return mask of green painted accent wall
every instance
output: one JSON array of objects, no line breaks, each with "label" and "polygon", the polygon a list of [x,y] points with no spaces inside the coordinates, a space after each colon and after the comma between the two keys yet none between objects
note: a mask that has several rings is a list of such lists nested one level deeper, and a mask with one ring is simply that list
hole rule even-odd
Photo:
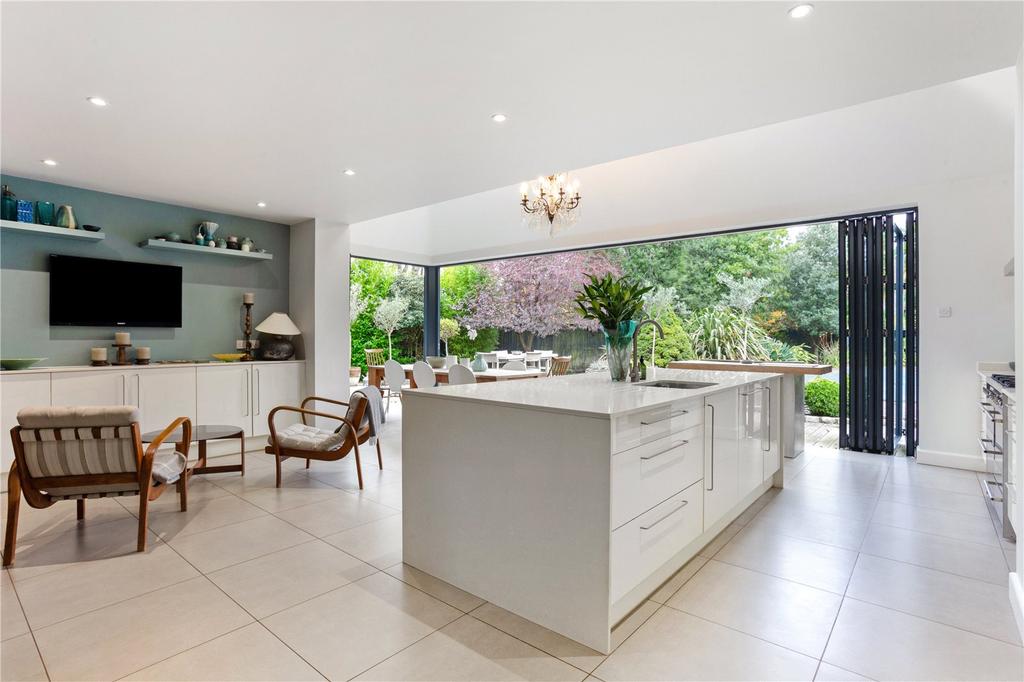
[{"label": "green painted accent wall", "polygon": [[[240,310],[243,291],[255,292],[254,326],[274,311],[288,312],[289,227],[280,224],[4,175],[0,177],[20,199],[72,205],[79,224],[100,225],[107,236],[102,242],[90,243],[0,231],[0,357],[46,357],[45,366],[88,365],[90,347],[112,344],[114,328],[49,326],[48,255],[55,254],[177,265],[183,268],[182,328],[129,328],[134,346],[151,346],[153,359],[208,359],[211,353],[235,352],[235,340],[241,338]],[[275,256],[270,262],[138,248],[139,241],[173,231],[185,237],[193,235],[193,228],[204,219],[221,224],[217,236],[248,236]],[[96,291],[83,281],[78,296],[118,296],[118,291]],[[125,286],[146,286],[142,281]]]}]

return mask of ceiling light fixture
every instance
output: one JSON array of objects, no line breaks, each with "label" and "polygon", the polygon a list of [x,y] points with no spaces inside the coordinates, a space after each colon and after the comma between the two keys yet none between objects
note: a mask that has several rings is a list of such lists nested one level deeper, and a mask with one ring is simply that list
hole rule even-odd
[{"label": "ceiling light fixture", "polygon": [[265,202],[261,201],[257,203],[257,207],[260,208],[265,208],[267,204]]},{"label": "ceiling light fixture", "polygon": [[57,166],[58,162],[52,159],[44,159],[40,161],[45,165],[50,166]]},{"label": "ceiling light fixture", "polygon": [[[548,232],[549,236],[554,236],[557,232],[572,226],[579,217],[578,207],[581,199],[578,179],[570,180],[566,172],[546,177],[540,177],[531,183],[523,183],[520,187],[520,203],[525,214],[524,221],[531,229]],[[533,198],[528,197],[532,192]]]},{"label": "ceiling light fixture", "polygon": [[790,9],[788,13],[791,18],[796,19],[804,18],[811,14],[814,9],[814,5],[807,3],[794,6]]},{"label": "ceiling light fixture", "polygon": [[507,115],[500,113],[496,113],[491,116],[491,120],[496,123],[504,123],[507,119]]},{"label": "ceiling light fixture", "polygon": [[87,101],[95,106],[100,107],[105,107],[109,104],[104,98],[97,96],[91,96],[87,97]]},{"label": "ceiling light fixture", "polygon": [[353,170],[351,169],[347,169],[343,171],[344,175],[349,176],[353,176],[357,173]]}]

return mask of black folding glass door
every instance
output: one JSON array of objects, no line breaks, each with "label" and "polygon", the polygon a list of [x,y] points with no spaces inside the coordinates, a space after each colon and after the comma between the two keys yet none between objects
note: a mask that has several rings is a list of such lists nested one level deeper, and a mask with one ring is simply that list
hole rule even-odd
[{"label": "black folding glass door", "polygon": [[840,448],[892,455],[904,437],[908,457],[916,452],[918,411],[917,220],[916,211],[908,211],[851,217],[839,221],[840,333]]}]

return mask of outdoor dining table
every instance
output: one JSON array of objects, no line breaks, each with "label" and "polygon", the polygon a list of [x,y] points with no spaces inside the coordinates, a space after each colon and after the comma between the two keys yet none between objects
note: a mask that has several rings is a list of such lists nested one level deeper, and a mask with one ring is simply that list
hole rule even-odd
[{"label": "outdoor dining table", "polygon": [[[533,379],[547,376],[547,372],[543,370],[517,370],[490,369],[483,371],[473,371],[478,383],[488,382],[527,379]],[[367,384],[380,388],[384,375],[384,365],[369,365],[367,373]],[[436,380],[440,384],[448,384],[448,368],[443,368],[433,369]],[[402,366],[411,388],[416,388],[412,364],[403,364]]]}]

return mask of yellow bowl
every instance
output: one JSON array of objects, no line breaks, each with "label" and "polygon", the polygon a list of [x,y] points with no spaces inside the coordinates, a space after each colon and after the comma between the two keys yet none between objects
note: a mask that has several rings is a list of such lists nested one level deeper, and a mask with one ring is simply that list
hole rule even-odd
[{"label": "yellow bowl", "polygon": [[212,357],[220,361],[225,362],[235,362],[240,360],[244,357],[244,353],[222,353],[220,354],[212,354]]}]

